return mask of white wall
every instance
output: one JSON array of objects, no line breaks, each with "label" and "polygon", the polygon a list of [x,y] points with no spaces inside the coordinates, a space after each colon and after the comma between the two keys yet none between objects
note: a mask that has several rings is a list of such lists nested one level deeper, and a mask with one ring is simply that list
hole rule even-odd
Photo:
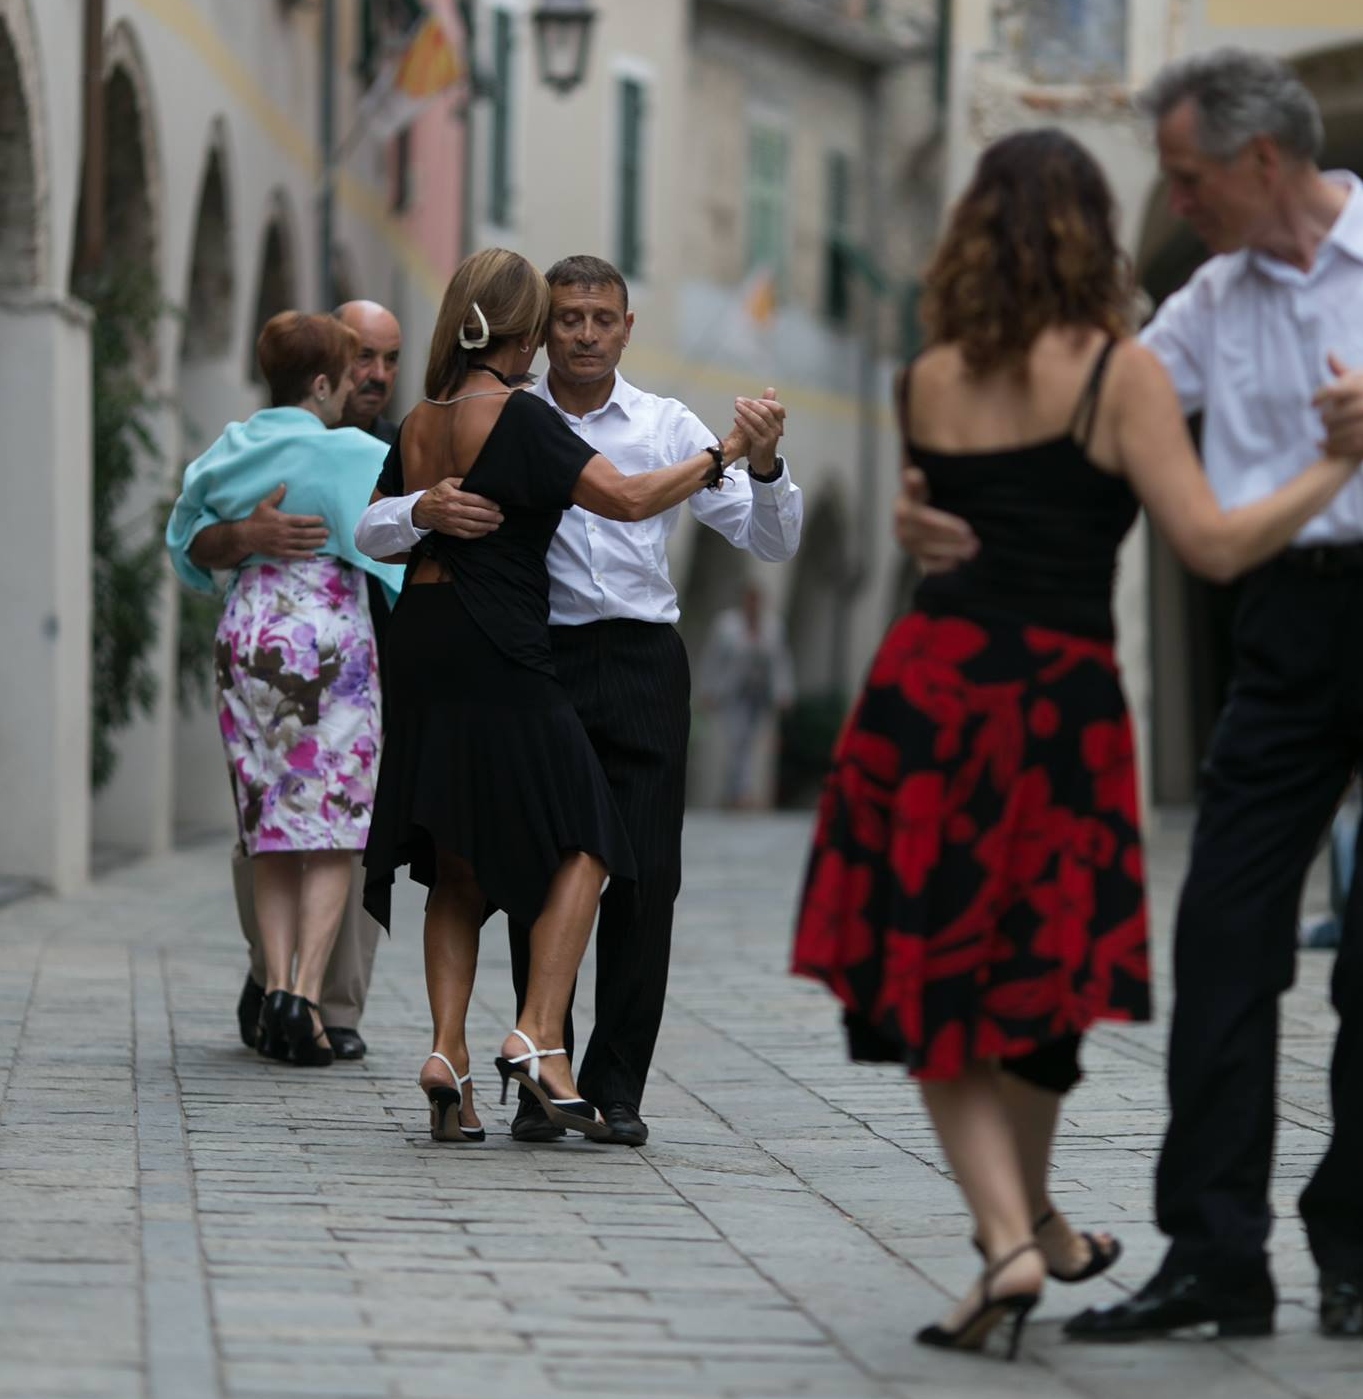
[{"label": "white wall", "polygon": [[0,873],[34,879],[64,894],[76,891],[87,877],[90,832],[88,699],[89,687],[90,422],[88,380],[88,320],[81,307],[43,292],[0,299],[0,423],[4,423],[4,475],[8,505],[0,514],[0,758]]}]

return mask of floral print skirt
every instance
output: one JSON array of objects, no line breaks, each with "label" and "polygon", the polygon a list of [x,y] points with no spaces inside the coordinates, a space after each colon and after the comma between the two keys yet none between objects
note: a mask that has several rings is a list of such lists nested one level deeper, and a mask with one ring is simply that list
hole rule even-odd
[{"label": "floral print skirt", "polygon": [[1018,1056],[1082,1031],[1097,1019],[1140,1020],[1150,1016],[1148,950],[1136,777],[1131,728],[1111,643],[1013,622],[913,613],[890,629],[837,746],[820,807],[794,946],[793,970],[826,982],[843,1004],[850,1051],[855,1060],[902,1061],[920,1078],[953,1078],[972,1060]]},{"label": "floral print skirt", "polygon": [[215,655],[220,727],[232,779],[242,841],[249,855],[282,851],[363,850],[370,824],[380,742],[380,714],[376,648],[362,572],[329,557],[247,566],[237,574],[216,632]]}]

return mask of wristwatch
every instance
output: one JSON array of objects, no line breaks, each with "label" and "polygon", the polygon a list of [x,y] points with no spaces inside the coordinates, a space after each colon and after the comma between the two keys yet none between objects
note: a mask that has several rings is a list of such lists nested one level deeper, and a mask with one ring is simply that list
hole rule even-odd
[{"label": "wristwatch", "polygon": [[784,457],[778,455],[775,460],[775,470],[769,475],[762,475],[755,472],[749,466],[749,475],[751,480],[764,484],[771,484],[780,478],[785,469]]}]

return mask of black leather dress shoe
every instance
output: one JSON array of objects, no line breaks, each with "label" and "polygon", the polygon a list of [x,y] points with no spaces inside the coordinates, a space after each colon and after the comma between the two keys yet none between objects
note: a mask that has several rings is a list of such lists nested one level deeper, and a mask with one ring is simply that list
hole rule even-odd
[{"label": "black leather dress shoe", "polygon": [[539,1102],[521,1103],[511,1126],[511,1135],[515,1141],[531,1143],[543,1143],[556,1141],[565,1136],[565,1129],[550,1122]]},{"label": "black leather dress shoe", "polygon": [[255,1049],[257,1045],[257,1029],[261,1008],[265,995],[265,989],[248,974],[238,1001],[237,1012],[240,1034],[243,1044],[249,1049]]},{"label": "black leather dress shoe", "polygon": [[1080,1341],[1111,1342],[1156,1338],[1186,1327],[1213,1322],[1222,1338],[1271,1335],[1275,1302],[1274,1288],[1267,1272],[1238,1281],[1234,1287],[1228,1287],[1220,1276],[1214,1279],[1193,1269],[1161,1270],[1134,1296],[1106,1308],[1091,1308],[1069,1320],[1063,1328],[1066,1335]]},{"label": "black leather dress shoe", "polygon": [[1320,1276],[1320,1330],[1326,1336],[1336,1338],[1363,1338],[1363,1277],[1325,1271]]},{"label": "black leather dress shoe", "polygon": [[616,1102],[602,1109],[602,1115],[611,1132],[611,1136],[601,1139],[609,1143],[639,1147],[645,1144],[650,1131],[634,1107],[626,1103]]},{"label": "black leather dress shoe", "polygon": [[335,1059],[339,1061],[356,1061],[364,1059],[368,1047],[357,1030],[341,1027],[328,1027],[323,1028],[333,1050]]}]

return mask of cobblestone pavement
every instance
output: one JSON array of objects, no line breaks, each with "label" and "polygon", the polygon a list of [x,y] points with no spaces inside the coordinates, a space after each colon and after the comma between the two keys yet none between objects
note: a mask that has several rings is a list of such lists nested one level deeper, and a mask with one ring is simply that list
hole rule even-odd
[{"label": "cobblestone pavement", "polygon": [[[501,919],[490,924],[470,1030],[489,1141],[481,1148],[431,1143],[414,1077],[428,1045],[416,897],[402,894],[393,943],[382,947],[365,1030],[372,1052],[364,1063],[311,1072],[265,1062],[239,1045],[233,1011],[245,964],[232,910],[226,846],[219,841],[109,873],[79,899],[27,898],[0,910],[0,1395],[187,1398],[326,1395],[330,1399],[572,1395],[975,1399],[1044,1396],[1355,1399],[1363,1390],[1363,1347],[1313,1334],[1313,1276],[1292,1203],[1325,1138],[1325,1068],[1334,1021],[1324,998],[1330,953],[1305,952],[1284,1020],[1275,1265],[1285,1298],[1274,1339],[1226,1343],[1197,1338],[1115,1350],[1067,1345],[1058,1328],[1070,1311],[1140,1283],[1161,1254],[1151,1219],[1151,1168],[1161,1126],[1163,1025],[1100,1032],[1087,1049],[1088,1077],[1067,1104],[1056,1191],[1080,1225],[1115,1228],[1128,1248],[1113,1277],[1047,1294],[1019,1364],[923,1351],[911,1338],[973,1275],[966,1219],[914,1094],[896,1072],[847,1065],[826,993],[784,975],[791,907],[808,831],[803,817],[739,818],[691,816],[670,1005],[646,1107],[654,1138],[644,1151],[579,1143],[534,1147],[512,1143],[492,1094],[491,1060],[511,1015]],[[1187,837],[1174,829],[1152,840],[1154,905],[1164,935]]]}]

